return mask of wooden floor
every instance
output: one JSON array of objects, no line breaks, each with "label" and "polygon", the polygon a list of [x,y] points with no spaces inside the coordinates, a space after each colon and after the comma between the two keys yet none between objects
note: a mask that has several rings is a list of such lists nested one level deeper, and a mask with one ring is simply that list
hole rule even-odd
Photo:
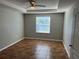
[{"label": "wooden floor", "polygon": [[62,43],[61,42],[57,42],[53,41],[54,42],[48,41],[36,40],[32,40],[26,39],[28,40],[25,39],[16,44],[12,46],[1,52],[0,53],[0,59],[68,59],[67,55]]}]

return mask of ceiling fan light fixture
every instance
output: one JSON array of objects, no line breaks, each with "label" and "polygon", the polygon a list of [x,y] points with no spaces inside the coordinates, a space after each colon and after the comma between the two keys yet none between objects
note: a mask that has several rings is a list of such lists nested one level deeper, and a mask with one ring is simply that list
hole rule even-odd
[{"label": "ceiling fan light fixture", "polygon": [[35,7],[33,6],[31,6],[31,9],[35,9]]}]

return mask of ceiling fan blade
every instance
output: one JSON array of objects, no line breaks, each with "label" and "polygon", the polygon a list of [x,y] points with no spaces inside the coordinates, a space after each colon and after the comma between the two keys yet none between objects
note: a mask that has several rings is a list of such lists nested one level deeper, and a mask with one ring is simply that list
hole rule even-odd
[{"label": "ceiling fan blade", "polygon": [[28,2],[29,2],[31,6],[33,6],[32,1],[33,0],[28,0]]},{"label": "ceiling fan blade", "polygon": [[28,0],[31,6],[35,6],[36,2],[35,0]]},{"label": "ceiling fan blade", "polygon": [[47,7],[44,5],[36,5],[34,6],[41,7]]},{"label": "ceiling fan blade", "polygon": [[35,4],[37,3],[36,0],[28,0],[28,2],[29,2],[31,7],[47,7],[44,5]]}]

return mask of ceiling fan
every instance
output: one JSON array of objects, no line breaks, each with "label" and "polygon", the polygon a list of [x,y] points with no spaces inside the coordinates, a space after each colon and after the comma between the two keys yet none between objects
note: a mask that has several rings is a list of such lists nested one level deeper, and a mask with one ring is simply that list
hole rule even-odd
[{"label": "ceiling fan", "polygon": [[41,5],[37,4],[37,1],[35,0],[28,0],[28,1],[30,4],[31,5],[27,8],[31,7],[29,8],[34,9],[36,7],[47,7],[45,5]]}]

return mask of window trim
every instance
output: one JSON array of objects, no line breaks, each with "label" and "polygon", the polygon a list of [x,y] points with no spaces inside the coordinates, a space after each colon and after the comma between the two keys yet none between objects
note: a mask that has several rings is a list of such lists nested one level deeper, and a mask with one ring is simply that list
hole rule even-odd
[{"label": "window trim", "polygon": [[[35,32],[38,33],[40,33],[45,34],[43,33],[48,34],[50,33],[50,30],[51,18],[50,16],[36,16],[36,21],[37,19],[37,17],[49,17],[50,18],[49,21],[50,19],[49,27],[49,31],[48,32],[38,31],[37,32],[37,28]],[[37,27],[37,24],[36,25]]]}]

